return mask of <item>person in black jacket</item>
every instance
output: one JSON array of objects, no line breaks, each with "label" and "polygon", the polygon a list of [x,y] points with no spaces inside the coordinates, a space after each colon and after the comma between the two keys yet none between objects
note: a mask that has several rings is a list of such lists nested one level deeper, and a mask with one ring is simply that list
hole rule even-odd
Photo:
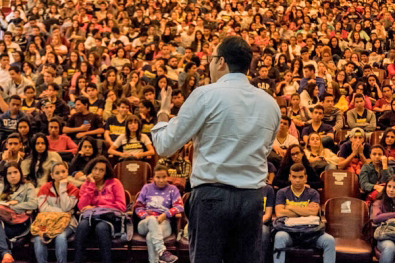
[{"label": "person in black jacket", "polygon": [[291,166],[295,163],[302,163],[306,170],[307,178],[307,183],[311,188],[318,189],[323,187],[323,184],[319,177],[311,166],[308,160],[305,155],[303,148],[299,145],[293,144],[288,148],[286,153],[281,163],[278,171],[273,181],[273,186],[279,188],[283,188],[291,185],[289,178],[289,173]]}]

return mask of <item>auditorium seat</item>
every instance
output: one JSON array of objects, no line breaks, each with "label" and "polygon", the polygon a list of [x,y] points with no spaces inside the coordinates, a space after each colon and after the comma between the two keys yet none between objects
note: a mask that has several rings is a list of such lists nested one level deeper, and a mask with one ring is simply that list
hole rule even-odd
[{"label": "auditorium seat", "polygon": [[372,145],[379,144],[384,132],[385,131],[377,131],[373,132],[370,138],[370,145]]},{"label": "auditorium seat", "polygon": [[136,195],[148,181],[148,180],[152,175],[152,170],[150,164],[145,162],[137,161],[124,161],[117,164],[114,169],[117,177],[122,183],[125,189],[131,194],[132,198],[131,202],[134,202],[136,200],[134,198]]},{"label": "auditorium seat", "polygon": [[325,204],[326,232],[330,234],[335,238],[336,252],[336,258],[337,262],[351,262],[366,263],[371,262],[372,256],[372,248],[370,243],[365,238],[363,234],[363,229],[366,223],[369,222],[368,208],[364,201],[355,198],[347,197],[336,197],[328,200]]},{"label": "auditorium seat", "polygon": [[345,170],[325,170],[321,175],[321,179],[324,185],[323,189],[320,195],[321,199],[321,204],[325,204],[326,201],[332,198],[339,197],[351,197],[358,198],[360,194],[358,181],[358,177],[355,174]]}]

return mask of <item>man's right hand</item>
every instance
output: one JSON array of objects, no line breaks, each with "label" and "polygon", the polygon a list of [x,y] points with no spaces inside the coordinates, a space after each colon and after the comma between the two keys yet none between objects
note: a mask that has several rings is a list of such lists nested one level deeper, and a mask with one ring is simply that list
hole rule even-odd
[{"label": "man's right hand", "polygon": [[89,131],[91,127],[91,124],[82,124],[80,127],[81,131]]}]

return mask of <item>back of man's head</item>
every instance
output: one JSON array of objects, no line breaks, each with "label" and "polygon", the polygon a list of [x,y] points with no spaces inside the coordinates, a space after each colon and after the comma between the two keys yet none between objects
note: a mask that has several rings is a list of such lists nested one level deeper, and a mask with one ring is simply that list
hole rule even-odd
[{"label": "back of man's head", "polygon": [[217,51],[218,53],[218,57],[223,57],[228,66],[230,73],[241,73],[246,74],[250,66],[252,58],[252,52],[251,48],[245,40],[240,37],[233,36],[231,37],[226,37],[219,46]]}]

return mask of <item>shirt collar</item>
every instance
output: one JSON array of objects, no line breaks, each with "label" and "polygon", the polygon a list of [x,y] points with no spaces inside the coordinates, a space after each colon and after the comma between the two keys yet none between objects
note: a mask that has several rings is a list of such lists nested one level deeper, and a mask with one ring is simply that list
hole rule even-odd
[{"label": "shirt collar", "polygon": [[249,83],[248,79],[246,75],[242,73],[228,73],[221,77],[217,82],[218,83],[222,83],[230,81],[235,81]]}]

